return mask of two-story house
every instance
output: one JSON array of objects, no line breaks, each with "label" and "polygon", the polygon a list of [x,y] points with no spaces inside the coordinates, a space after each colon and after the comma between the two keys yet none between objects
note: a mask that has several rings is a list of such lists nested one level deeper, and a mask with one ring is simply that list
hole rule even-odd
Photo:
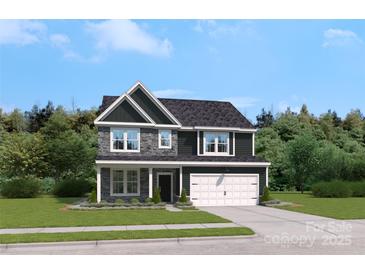
[{"label": "two-story house", "polygon": [[120,198],[128,200],[134,196],[142,200],[153,195],[154,188],[159,187],[161,192],[161,199],[166,202],[176,202],[184,188],[193,203],[198,206],[251,205],[257,204],[264,187],[268,185],[268,162],[255,156],[255,128],[231,103],[218,101],[171,99],[156,98],[142,83],[138,82],[121,96],[104,96],[99,115],[95,121],[98,130],[99,148],[96,162],[97,170],[97,201],[105,200],[110,201]]}]

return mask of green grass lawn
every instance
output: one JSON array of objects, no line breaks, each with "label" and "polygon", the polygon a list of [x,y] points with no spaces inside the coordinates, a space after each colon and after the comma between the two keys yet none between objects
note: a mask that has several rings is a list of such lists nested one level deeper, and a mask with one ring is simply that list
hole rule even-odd
[{"label": "green grass lawn", "polygon": [[79,226],[98,226],[121,225],[137,225],[160,224],[176,224],[199,223],[220,223],[229,221],[218,216],[201,211],[193,211],[171,212],[164,210],[118,210],[80,211],[64,210],[65,204],[70,204],[78,200],[77,198],[66,198],[40,197],[42,198],[22,199],[0,199],[0,228],[15,228],[38,227],[56,227]]},{"label": "green grass lawn", "polygon": [[83,241],[100,240],[115,240],[138,239],[167,238],[199,237],[218,236],[230,236],[253,235],[254,233],[251,229],[243,227],[235,227],[233,228],[217,228],[195,229],[164,230],[153,230],[131,231],[121,231],[99,232],[88,232],[66,233],[45,233],[0,235],[0,244],[22,243],[47,242]]},{"label": "green grass lawn", "polygon": [[353,197],[347,198],[318,198],[314,197],[309,193],[302,194],[300,193],[286,193],[272,192],[271,194],[273,198],[283,201],[295,203],[293,205],[289,206],[280,207],[280,208],[293,211],[305,213],[327,217],[338,219],[365,219],[365,198],[357,198]]}]

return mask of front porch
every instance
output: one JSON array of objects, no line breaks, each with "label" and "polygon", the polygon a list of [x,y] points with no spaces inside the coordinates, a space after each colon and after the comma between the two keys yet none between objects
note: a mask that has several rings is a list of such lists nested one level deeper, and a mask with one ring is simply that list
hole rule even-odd
[{"label": "front porch", "polygon": [[181,194],[182,186],[182,166],[165,167],[161,166],[145,166],[123,165],[97,165],[97,201],[98,203],[102,201],[113,202],[117,199],[122,199],[129,202],[133,197],[143,202],[148,198],[152,198],[154,190],[158,187],[160,188],[160,194],[162,202],[172,203],[176,202]]}]

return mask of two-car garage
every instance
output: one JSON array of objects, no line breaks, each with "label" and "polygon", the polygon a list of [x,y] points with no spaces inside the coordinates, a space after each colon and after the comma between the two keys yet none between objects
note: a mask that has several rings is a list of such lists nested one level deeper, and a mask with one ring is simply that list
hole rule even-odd
[{"label": "two-car garage", "polygon": [[259,174],[245,174],[225,173],[221,174],[215,173],[211,174],[203,173],[190,173],[190,198],[195,206],[239,206],[254,205],[258,204],[259,196]]}]

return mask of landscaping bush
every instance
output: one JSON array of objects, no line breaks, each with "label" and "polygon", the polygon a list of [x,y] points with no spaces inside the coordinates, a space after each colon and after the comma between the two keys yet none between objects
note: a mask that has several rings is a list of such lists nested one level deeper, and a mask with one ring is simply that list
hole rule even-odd
[{"label": "landscaping bush", "polygon": [[130,201],[130,202],[132,205],[136,205],[140,203],[139,199],[135,198],[132,198]]},{"label": "landscaping bush", "polygon": [[119,205],[121,205],[125,204],[125,201],[123,199],[119,198],[115,200],[115,203]]},{"label": "landscaping bush", "polygon": [[148,197],[146,198],[145,198],[144,202],[147,204],[154,202],[152,200],[152,198]]},{"label": "landscaping bush", "polygon": [[48,194],[50,194],[54,192],[55,183],[56,183],[54,179],[50,177],[48,177],[41,180],[41,193]]},{"label": "landscaping bush", "polygon": [[160,190],[160,188],[158,187],[156,187],[153,192],[153,196],[152,199],[153,203],[157,204],[161,203]]},{"label": "landscaping bush", "polygon": [[187,203],[188,201],[186,193],[186,190],[183,188],[181,192],[181,197],[180,195],[179,202],[182,203]]},{"label": "landscaping bush", "polygon": [[59,197],[81,197],[83,196],[92,189],[92,185],[91,181],[85,178],[84,178],[67,177],[56,183],[54,191],[54,194]]},{"label": "landscaping bush", "polygon": [[312,186],[312,194],[316,197],[338,198],[352,197],[353,192],[351,188],[351,183],[347,182],[338,181],[334,181],[332,182],[323,182],[317,183]]},{"label": "landscaping bush", "polygon": [[96,203],[97,201],[97,194],[96,189],[93,189],[88,198],[88,202],[91,203]]},{"label": "landscaping bush", "polygon": [[263,195],[261,197],[260,201],[263,202],[269,201],[273,199],[271,197],[270,195],[269,188],[265,186],[263,191]]},{"label": "landscaping bush", "polygon": [[352,196],[355,197],[365,197],[365,182],[353,182],[349,184],[352,190]]},{"label": "landscaping bush", "polygon": [[41,186],[40,180],[37,178],[30,176],[26,176],[22,177],[14,177],[10,179],[5,179],[1,184],[1,195],[8,198],[31,198],[35,197],[39,194]]}]

